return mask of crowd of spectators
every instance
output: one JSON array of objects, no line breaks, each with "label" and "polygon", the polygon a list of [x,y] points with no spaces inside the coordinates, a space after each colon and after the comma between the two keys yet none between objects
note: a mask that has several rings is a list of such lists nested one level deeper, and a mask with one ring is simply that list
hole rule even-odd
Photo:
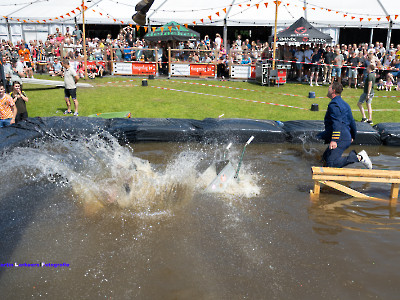
[{"label": "crowd of spectators", "polygon": [[[167,73],[166,64],[169,60],[167,48],[172,48],[170,59],[173,62],[210,63],[217,64],[218,77],[228,77],[230,64],[254,65],[256,61],[265,59],[272,60],[272,47],[267,43],[245,39],[238,35],[234,41],[227,41],[227,48],[219,33],[214,37],[206,35],[200,40],[191,39],[185,42],[148,42],[143,39],[135,38],[132,27],[128,26],[121,29],[118,35],[114,39],[109,33],[106,38],[86,37],[87,60],[96,62],[103,61],[127,61],[158,62],[160,73]],[[339,45],[278,45],[275,57],[278,65],[290,65],[291,69],[288,73],[288,79],[315,84],[336,81],[347,83],[351,86],[357,87],[361,83],[367,67],[371,64],[376,66],[381,85],[389,86],[394,85],[400,72],[400,44],[396,49],[392,43],[389,49],[385,49],[383,43],[378,42],[374,45],[366,43],[361,44]],[[72,31],[68,26],[63,34],[58,27],[55,33],[49,34],[46,40],[18,41],[14,44],[9,41],[3,40],[0,46],[10,84],[18,77],[33,77],[34,72],[47,72],[54,76],[62,76],[62,68],[60,62],[62,58],[79,61],[84,60],[83,34],[77,25]],[[101,76],[107,69],[107,65],[95,63],[88,68],[93,77],[97,75]],[[77,71],[83,77],[83,64],[78,64]]]}]

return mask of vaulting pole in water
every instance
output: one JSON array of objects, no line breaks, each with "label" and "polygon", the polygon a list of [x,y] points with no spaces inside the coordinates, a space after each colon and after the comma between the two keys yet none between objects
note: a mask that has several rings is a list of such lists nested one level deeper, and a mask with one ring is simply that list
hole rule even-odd
[{"label": "vaulting pole in water", "polygon": [[240,169],[244,155],[246,148],[252,141],[254,138],[254,136],[251,136],[249,140],[246,143],[244,147],[238,164],[238,169],[237,167],[236,173],[234,177],[236,179],[239,181],[239,177],[238,177]]}]

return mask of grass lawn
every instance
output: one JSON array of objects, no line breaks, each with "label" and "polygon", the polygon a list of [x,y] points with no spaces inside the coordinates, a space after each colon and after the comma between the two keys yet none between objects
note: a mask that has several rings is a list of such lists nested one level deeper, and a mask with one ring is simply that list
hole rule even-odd
[{"label": "grass lawn", "polygon": [[[86,116],[96,113],[131,111],[132,117],[143,118],[186,118],[193,119],[216,118],[224,113],[224,118],[244,118],[278,120],[282,121],[293,120],[323,120],[327,105],[330,99],[326,98],[328,86],[312,87],[305,84],[289,83],[284,85],[267,87],[250,82],[185,79],[175,78],[162,78],[148,81],[148,87],[141,87],[142,78],[134,77],[106,77],[79,81],[93,84],[95,88],[78,88],[79,116]],[[29,98],[27,106],[30,117],[62,116],[66,108],[63,89],[50,89],[40,85],[24,84],[24,90]],[[372,104],[374,109],[373,120],[375,124],[385,122],[400,122],[400,104],[396,102],[400,99],[400,92],[394,91],[376,91]],[[345,88],[342,97],[352,106],[354,116],[357,122],[362,118],[357,106],[357,101],[363,90]],[[313,103],[319,104],[319,112],[309,111]],[[47,75],[36,75],[35,78],[44,79],[53,79]],[[316,99],[308,99],[309,91],[315,92]],[[280,104],[285,106],[272,105],[268,103]]]}]

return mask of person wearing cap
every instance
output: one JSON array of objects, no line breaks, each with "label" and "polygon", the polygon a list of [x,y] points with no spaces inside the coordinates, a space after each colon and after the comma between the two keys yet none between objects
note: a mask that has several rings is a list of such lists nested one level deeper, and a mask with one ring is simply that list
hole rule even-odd
[{"label": "person wearing cap", "polygon": [[342,83],[334,82],[329,86],[327,96],[330,100],[324,120],[325,130],[321,133],[319,133],[317,137],[323,139],[328,146],[323,155],[323,159],[325,163],[326,167],[341,168],[353,163],[360,162],[368,169],[372,169],[372,164],[365,150],[363,150],[357,154],[353,149],[348,156],[341,156],[347,148],[349,148],[356,136],[357,132],[356,124],[349,104],[343,100],[341,96],[343,89]]}]

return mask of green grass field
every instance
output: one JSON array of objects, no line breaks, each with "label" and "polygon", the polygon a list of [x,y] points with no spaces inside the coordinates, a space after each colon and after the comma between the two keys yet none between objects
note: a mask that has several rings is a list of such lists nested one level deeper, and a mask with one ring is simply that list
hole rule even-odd
[{"label": "green grass field", "polygon": [[[133,118],[187,118],[191,119],[216,118],[224,113],[224,118],[239,118],[264,119],[285,121],[290,120],[323,120],[327,105],[330,101],[326,97],[328,86],[312,87],[305,84],[289,83],[284,85],[268,87],[249,82],[233,81],[202,80],[173,78],[169,79],[163,78],[148,81],[148,87],[141,86],[142,78],[134,77],[108,77],[91,80],[80,80],[94,85],[94,88],[78,88],[79,116],[87,116],[91,114],[108,112],[131,111]],[[50,89],[40,85],[24,84],[24,90],[29,98],[28,107],[29,117],[62,116],[66,108],[63,89]],[[400,92],[394,91],[376,91],[373,101],[373,120],[375,124],[385,122],[400,122],[400,106],[397,102],[400,98]],[[362,118],[357,106],[357,101],[363,89],[345,89],[342,96],[352,106],[354,118],[358,121]],[[318,103],[320,111],[316,112],[310,110],[312,103]],[[308,99],[309,91],[315,92],[316,99]],[[47,75],[36,75],[35,78],[44,79],[52,79]],[[268,103],[280,104],[285,106],[272,105]]]}]

